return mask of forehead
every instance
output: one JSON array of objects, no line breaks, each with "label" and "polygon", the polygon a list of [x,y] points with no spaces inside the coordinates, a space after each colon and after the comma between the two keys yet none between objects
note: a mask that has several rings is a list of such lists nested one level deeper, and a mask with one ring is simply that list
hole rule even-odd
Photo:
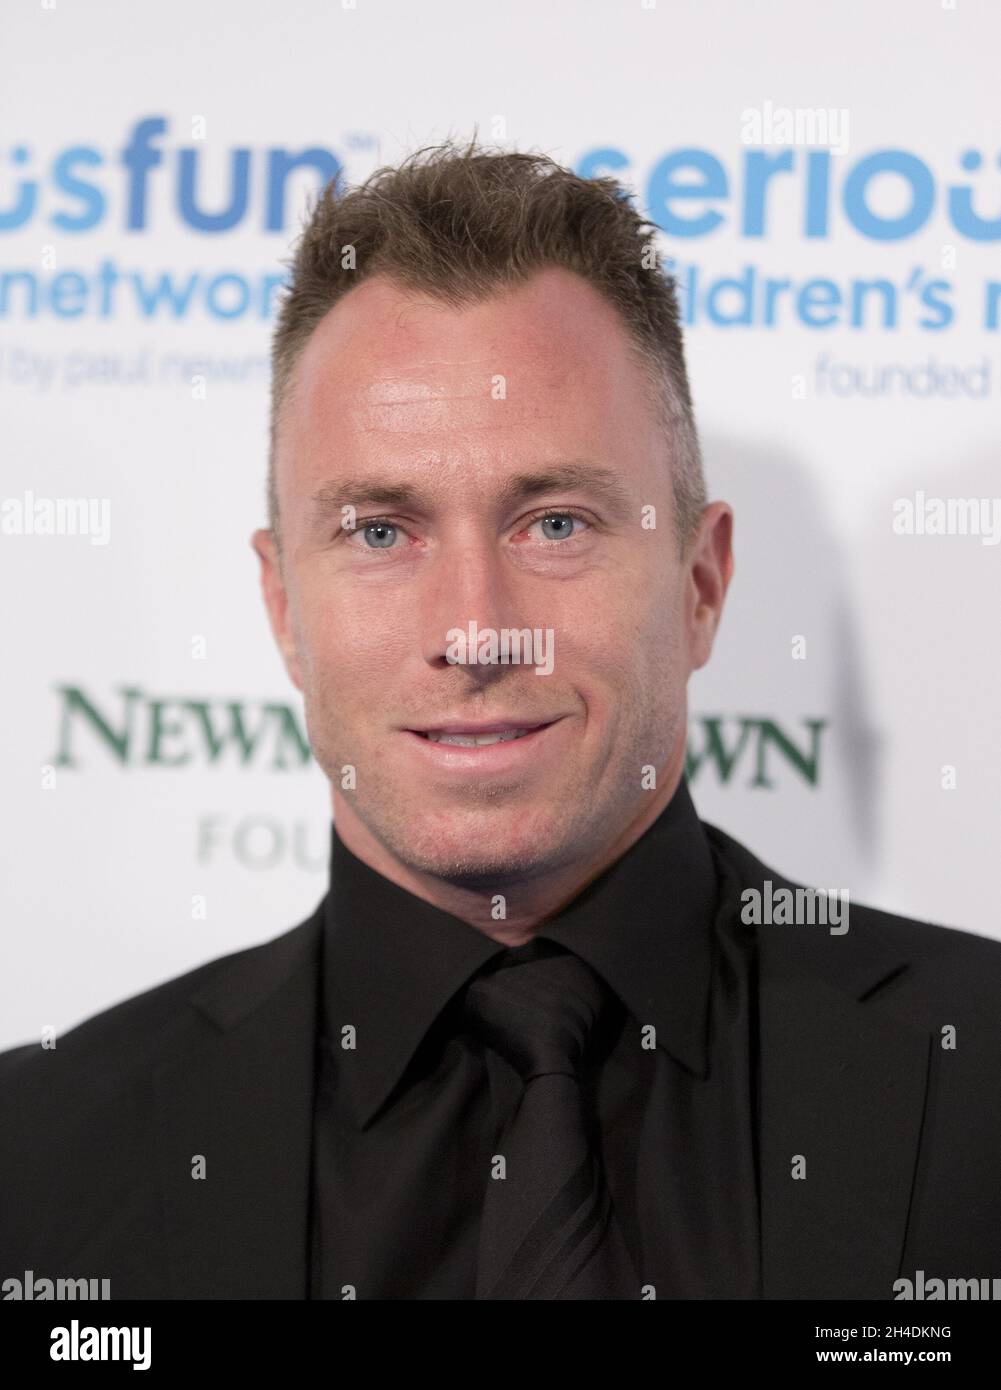
[{"label": "forehead", "polygon": [[287,428],[305,446],[312,440],[389,431],[396,437],[434,432],[526,427],[557,415],[568,418],[642,409],[643,378],[636,363],[629,334],[612,305],[581,277],[555,267],[477,303],[452,307],[406,289],[382,274],[364,281],[334,306],[316,327],[296,366],[286,414]]}]

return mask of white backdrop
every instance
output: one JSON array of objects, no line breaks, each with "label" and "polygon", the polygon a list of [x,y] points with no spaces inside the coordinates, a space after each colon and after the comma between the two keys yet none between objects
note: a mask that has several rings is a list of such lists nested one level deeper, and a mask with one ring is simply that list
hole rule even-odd
[{"label": "white backdrop", "polygon": [[[543,150],[583,173],[616,173],[660,227],[682,283],[689,361],[711,492],[736,506],[736,573],[713,662],[691,682],[692,791],[699,810],[796,880],[850,890],[851,899],[989,935],[1001,935],[991,884],[1001,843],[1000,470],[1001,152],[996,86],[1001,10],[995,0],[875,0],[509,1],[303,0],[177,0],[172,4],[42,2],[3,8],[0,169],[0,403],[3,418],[0,559],[5,618],[1,1046],[36,1038],[217,955],[275,935],[306,915],[324,892],[330,804],[322,775],[297,755],[292,719],[302,712],[270,642],[248,535],[263,520],[270,301],[308,194],[334,160],[350,181],[450,134]],[[981,534],[900,534],[893,526],[898,501],[983,499]],[[88,534],[43,534],[47,501],[85,499]],[[282,151],[313,160],[281,185]]]}]

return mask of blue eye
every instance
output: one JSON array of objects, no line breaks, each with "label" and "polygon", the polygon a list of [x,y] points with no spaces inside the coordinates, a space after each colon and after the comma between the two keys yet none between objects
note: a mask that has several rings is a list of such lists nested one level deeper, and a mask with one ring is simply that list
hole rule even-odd
[{"label": "blue eye", "polygon": [[391,548],[396,538],[397,528],[388,522],[376,521],[364,525],[363,532],[367,544],[372,548]]},{"label": "blue eye", "polygon": [[571,514],[554,512],[537,519],[541,524],[547,540],[562,540],[571,537],[574,532],[574,524],[577,518]]}]

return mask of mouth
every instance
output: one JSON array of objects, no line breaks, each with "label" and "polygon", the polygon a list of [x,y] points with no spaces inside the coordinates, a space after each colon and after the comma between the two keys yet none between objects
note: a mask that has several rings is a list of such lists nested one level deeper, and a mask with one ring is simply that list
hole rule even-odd
[{"label": "mouth", "polygon": [[548,728],[548,724],[506,724],[502,727],[482,728],[415,728],[409,732],[428,739],[431,744],[448,744],[454,748],[488,748],[493,744],[511,744],[519,738],[525,738],[543,728]]},{"label": "mouth", "polygon": [[571,747],[567,742],[571,720],[562,714],[543,722],[515,715],[507,720],[485,723],[459,722],[401,730],[418,765],[454,786],[468,785],[469,778],[476,784],[482,779],[500,779],[508,786],[527,785]]},{"label": "mouth", "polygon": [[555,721],[515,723],[508,722],[479,725],[467,725],[453,724],[442,726],[407,730],[412,734],[430,743],[466,748],[485,747],[525,739],[551,726]]}]

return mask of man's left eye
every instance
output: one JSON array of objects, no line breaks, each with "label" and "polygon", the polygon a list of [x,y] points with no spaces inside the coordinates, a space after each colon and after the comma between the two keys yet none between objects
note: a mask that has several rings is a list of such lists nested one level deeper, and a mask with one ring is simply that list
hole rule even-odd
[{"label": "man's left eye", "polygon": [[573,514],[554,512],[538,518],[530,524],[541,526],[544,538],[548,540],[557,541],[570,538],[575,534],[574,529],[575,525],[583,528],[586,524],[578,517]]},{"label": "man's left eye", "polygon": [[398,534],[398,530],[392,523],[384,521],[373,521],[365,524],[362,528],[362,533],[366,543],[370,548],[381,549],[392,548]]}]

